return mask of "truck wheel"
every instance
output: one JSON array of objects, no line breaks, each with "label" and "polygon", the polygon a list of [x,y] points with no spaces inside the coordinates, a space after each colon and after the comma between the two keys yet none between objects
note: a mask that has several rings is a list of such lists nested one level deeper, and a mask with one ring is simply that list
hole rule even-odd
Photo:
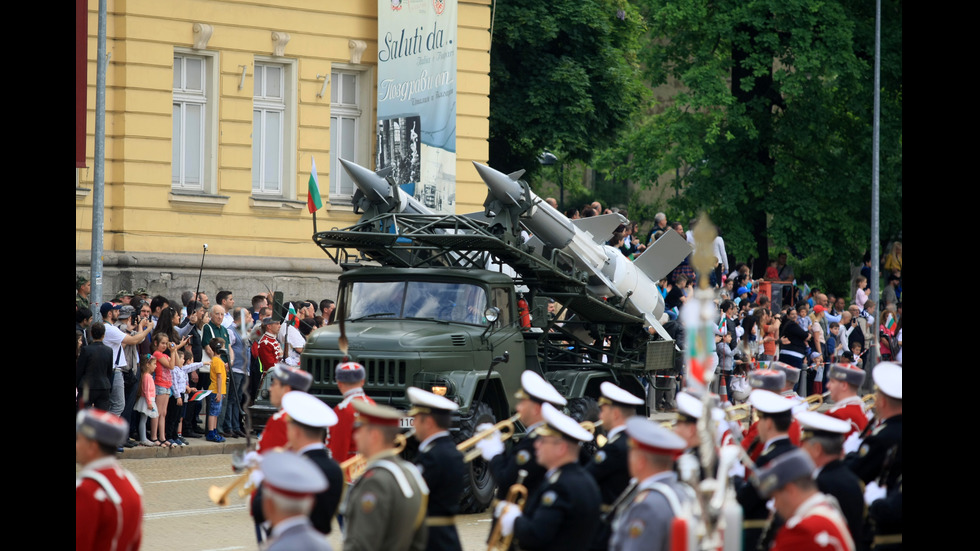
[{"label": "truck wheel", "polygon": [[[495,481],[489,467],[488,462],[479,457],[467,465],[464,475],[464,491],[461,501],[461,514],[470,514],[483,512],[490,504],[494,495]],[[496,420],[489,405],[485,403],[474,401],[471,406],[471,415],[460,419],[459,430],[455,432],[455,441],[459,443],[469,438],[475,434],[475,427],[483,423],[495,424]]]},{"label": "truck wheel", "polygon": [[[597,422],[599,418],[599,407],[595,399],[588,396],[573,398],[569,399],[566,407],[569,416],[579,422],[588,421]],[[599,448],[597,437],[590,442],[583,444],[581,455],[590,459],[595,455]],[[596,427],[595,436],[605,433],[601,427]]]}]

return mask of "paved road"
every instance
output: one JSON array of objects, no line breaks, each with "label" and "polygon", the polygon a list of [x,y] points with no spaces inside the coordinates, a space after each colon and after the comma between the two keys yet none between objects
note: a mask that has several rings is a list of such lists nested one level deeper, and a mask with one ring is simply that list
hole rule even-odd
[{"label": "paved road", "polygon": [[[226,454],[194,455],[141,459],[122,459],[121,463],[136,475],[143,487],[145,510],[143,529],[144,533],[142,549],[146,551],[171,551],[176,548],[189,551],[250,550],[257,548],[253,525],[246,506],[248,500],[233,493],[229,507],[218,507],[208,499],[208,488],[212,485],[224,486],[235,479],[230,467],[230,456]],[[489,513],[459,516],[457,524],[466,551],[484,550],[490,523]],[[333,533],[328,539],[335,551],[344,549],[335,522]]]}]

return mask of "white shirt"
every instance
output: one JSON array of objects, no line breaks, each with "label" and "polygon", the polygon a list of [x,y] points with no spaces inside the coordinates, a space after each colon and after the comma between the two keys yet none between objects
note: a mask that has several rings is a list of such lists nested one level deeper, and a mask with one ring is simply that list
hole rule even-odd
[{"label": "white shirt", "polygon": [[112,324],[105,324],[105,336],[103,342],[112,349],[114,367],[119,368],[128,367],[128,363],[126,358],[126,354],[120,352],[123,340],[127,335]]}]

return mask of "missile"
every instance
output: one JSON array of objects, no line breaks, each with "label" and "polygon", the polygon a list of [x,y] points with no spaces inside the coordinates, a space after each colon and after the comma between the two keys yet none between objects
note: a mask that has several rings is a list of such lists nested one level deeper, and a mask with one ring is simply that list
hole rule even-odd
[{"label": "missile", "polygon": [[374,214],[380,214],[389,212],[415,214],[434,214],[430,209],[389,180],[393,167],[384,168],[376,172],[344,159],[340,159],[341,164],[363,196],[363,201],[354,201],[363,211],[368,212],[374,209]]},{"label": "missile", "polygon": [[616,297],[625,300],[627,311],[644,318],[648,324],[662,331],[659,321],[665,306],[655,283],[683,260],[692,251],[690,246],[677,232],[667,232],[653,247],[642,254],[634,264],[617,249],[608,245],[597,243],[592,234],[582,230],[561,213],[542,200],[518,180],[524,171],[519,171],[508,175],[487,166],[474,162],[477,171],[489,188],[488,203],[492,200],[506,207],[521,209],[520,222],[543,244],[564,252],[574,259],[577,267],[590,275],[589,290],[600,297]]}]

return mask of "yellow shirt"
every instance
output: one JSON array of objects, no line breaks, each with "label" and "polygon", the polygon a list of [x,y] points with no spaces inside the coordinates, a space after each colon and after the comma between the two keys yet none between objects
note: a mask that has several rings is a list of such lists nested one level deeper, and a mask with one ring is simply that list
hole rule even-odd
[{"label": "yellow shirt", "polygon": [[[212,359],[210,375],[210,381],[211,379],[209,390],[216,394],[225,395],[227,391],[227,377],[226,366],[219,356],[215,355]],[[220,391],[219,388],[219,379],[220,381]]]}]

